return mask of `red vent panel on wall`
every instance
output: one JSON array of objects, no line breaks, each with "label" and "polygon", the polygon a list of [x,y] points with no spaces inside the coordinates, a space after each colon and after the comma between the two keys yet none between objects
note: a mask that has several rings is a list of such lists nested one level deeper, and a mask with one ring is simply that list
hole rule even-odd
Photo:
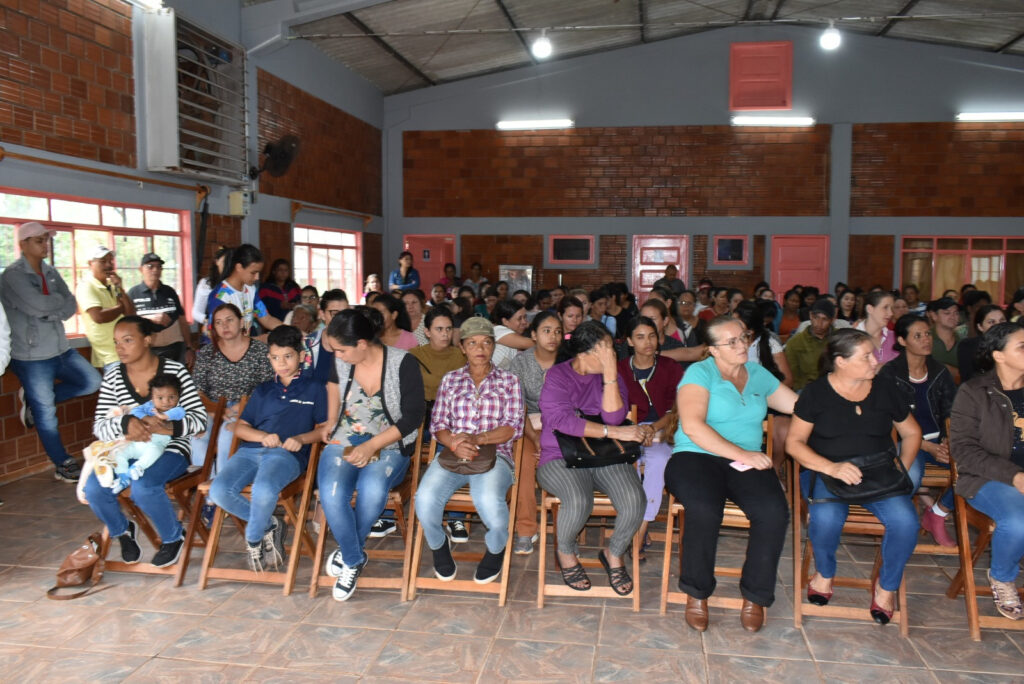
[{"label": "red vent panel on wall", "polygon": [[730,49],[730,109],[735,111],[754,110],[792,110],[792,41],[771,42],[732,43]]}]

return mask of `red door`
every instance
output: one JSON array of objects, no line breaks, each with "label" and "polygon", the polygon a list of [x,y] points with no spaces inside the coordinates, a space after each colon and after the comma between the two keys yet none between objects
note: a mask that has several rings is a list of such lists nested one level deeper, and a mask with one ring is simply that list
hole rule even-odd
[{"label": "red door", "polygon": [[688,284],[688,268],[689,262],[688,235],[646,235],[633,237],[631,291],[636,295],[639,307],[645,301],[654,282],[665,276],[665,268],[669,265],[675,265],[679,271],[678,276],[683,282]]},{"label": "red door", "polygon": [[444,264],[450,262],[455,263],[454,235],[404,235],[404,250],[411,252],[413,256],[413,265],[419,272],[421,280],[421,288],[429,299],[431,287],[444,276]]},{"label": "red door", "polygon": [[828,292],[829,258],[829,235],[791,235],[787,236],[771,236],[771,285],[779,297],[794,285],[814,286],[823,292]]}]

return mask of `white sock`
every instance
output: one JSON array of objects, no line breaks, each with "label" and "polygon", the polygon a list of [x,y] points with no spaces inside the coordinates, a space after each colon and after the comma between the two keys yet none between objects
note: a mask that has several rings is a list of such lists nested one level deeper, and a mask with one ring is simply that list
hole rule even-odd
[{"label": "white sock", "polygon": [[931,507],[932,512],[941,517],[946,517],[949,513],[949,511],[946,511],[939,507],[938,502]]}]

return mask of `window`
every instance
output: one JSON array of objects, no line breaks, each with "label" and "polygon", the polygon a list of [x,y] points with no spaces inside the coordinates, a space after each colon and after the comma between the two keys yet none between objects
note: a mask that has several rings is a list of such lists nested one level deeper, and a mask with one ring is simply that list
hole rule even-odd
[{"label": "window", "polygon": [[361,251],[361,234],[355,232],[297,225],[293,229],[293,277],[300,286],[312,284],[321,294],[328,289],[342,288],[353,302],[357,301],[358,294],[361,290],[361,267],[358,257]]},{"label": "window", "polygon": [[917,236],[903,237],[901,285],[914,284],[919,288],[922,300],[938,298],[946,290],[959,290],[964,283],[972,283],[980,290],[989,292],[995,303],[1003,305],[1010,300],[1014,291],[1024,283],[1024,239],[997,237],[949,237],[937,238]]},{"label": "window", "polygon": [[596,264],[595,253],[595,236],[554,235],[550,235],[548,239],[547,264],[552,265],[592,265]]},{"label": "window", "polygon": [[713,236],[712,243],[712,256],[711,263],[715,266],[721,266],[733,268],[739,268],[750,267],[749,242],[749,236],[735,235],[724,235],[722,236]]},{"label": "window", "polygon": [[[41,195],[0,188],[0,272],[20,256],[16,236],[16,227],[21,223],[32,220],[39,221],[55,232],[51,247],[50,261],[74,293],[81,278],[88,274],[88,254],[98,243],[115,251],[115,265],[126,290],[141,282],[139,267],[142,255],[153,251],[165,260],[162,281],[178,291],[186,311],[190,310],[192,294],[191,287],[191,256],[188,212],[56,196]],[[70,335],[82,334],[80,314],[65,322],[65,330]]]}]

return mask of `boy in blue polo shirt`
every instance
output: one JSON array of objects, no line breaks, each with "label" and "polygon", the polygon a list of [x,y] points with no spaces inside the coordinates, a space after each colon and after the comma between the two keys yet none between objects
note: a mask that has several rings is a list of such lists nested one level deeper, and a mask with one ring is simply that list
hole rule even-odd
[{"label": "boy in blue polo shirt", "polygon": [[[319,425],[326,421],[327,397],[325,385],[302,373],[301,364],[305,351],[302,333],[295,327],[282,325],[271,331],[268,336],[269,360],[276,374],[274,379],[263,383],[254,390],[235,428],[235,433],[243,443],[212,482],[209,494],[211,501],[233,515],[247,521],[245,535],[250,569],[259,573],[269,565],[276,567],[283,559],[284,522],[273,514],[280,492],[303,472],[307,466],[311,445],[320,438]],[[251,484],[251,501],[241,495],[242,488]]]}]

